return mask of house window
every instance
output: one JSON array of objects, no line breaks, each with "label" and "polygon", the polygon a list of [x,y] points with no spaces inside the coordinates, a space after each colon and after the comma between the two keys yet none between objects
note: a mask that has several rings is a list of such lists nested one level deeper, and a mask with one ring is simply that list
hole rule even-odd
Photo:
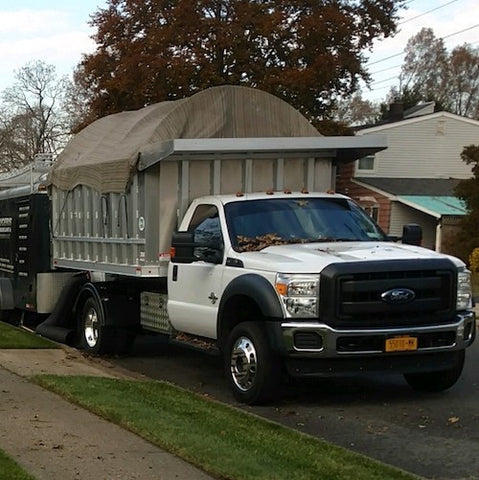
[{"label": "house window", "polygon": [[358,164],[357,169],[359,171],[369,171],[374,170],[374,164],[375,156],[373,155],[369,155],[358,160]]},{"label": "house window", "polygon": [[379,207],[376,205],[372,205],[368,206],[364,206],[363,208],[367,214],[371,217],[377,222],[378,222],[379,211]]},{"label": "house window", "polygon": [[372,196],[365,196],[363,197],[358,197],[357,202],[365,212],[377,222],[379,217],[379,204],[376,199]]}]

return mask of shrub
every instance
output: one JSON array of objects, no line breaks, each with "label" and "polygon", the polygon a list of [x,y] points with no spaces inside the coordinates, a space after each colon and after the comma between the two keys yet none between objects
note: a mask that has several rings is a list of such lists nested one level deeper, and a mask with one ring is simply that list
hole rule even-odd
[{"label": "shrub", "polygon": [[478,273],[479,271],[479,247],[475,247],[477,248],[474,248],[469,257],[469,266],[470,270],[474,273]]}]

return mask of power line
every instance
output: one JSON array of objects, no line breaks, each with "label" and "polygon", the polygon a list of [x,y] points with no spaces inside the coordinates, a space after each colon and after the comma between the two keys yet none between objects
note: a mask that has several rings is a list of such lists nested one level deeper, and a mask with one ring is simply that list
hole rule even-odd
[{"label": "power line", "polygon": [[383,73],[383,72],[391,70],[402,66],[402,64],[398,64],[396,65],[379,70],[370,73],[371,75],[375,75],[379,73]]},{"label": "power line", "polygon": [[[402,55],[406,52],[404,48],[400,53],[394,54],[379,60],[369,63],[368,62],[368,66],[374,65],[385,61]],[[477,24],[472,26],[452,33],[443,37],[442,38],[442,39],[446,39],[459,34],[473,29],[479,27],[479,24]]]},{"label": "power line", "polygon": [[[395,76],[373,82],[369,86],[369,91],[378,91],[390,88],[390,85],[384,86],[379,86],[382,84],[399,79],[400,75]],[[451,0],[451,1],[422,13],[412,18],[403,21],[398,24],[398,26],[416,19],[443,8],[459,0]],[[479,27],[479,23],[451,33],[442,37],[443,40],[448,39]],[[372,62],[367,65],[369,67],[388,60],[399,57],[405,53],[405,48],[399,53],[393,54],[381,59]],[[375,75],[401,67],[401,65],[395,65],[390,67],[384,68],[371,73],[371,75]],[[410,4],[418,0],[409,0],[404,3],[405,6]],[[474,41],[472,42],[467,42],[471,45],[477,44],[479,41]]]},{"label": "power line", "polygon": [[387,82],[391,80],[394,80],[398,78],[396,75],[388,78],[373,82],[369,85],[375,85]]},{"label": "power line", "polygon": [[422,13],[417,15],[417,16],[410,18],[398,23],[398,25],[401,25],[409,22],[433,12],[438,10],[458,1],[459,0],[452,0],[447,3],[434,8]]},{"label": "power line", "polygon": [[449,38],[456,35],[470,30],[475,28],[479,27],[479,24],[477,24],[475,25],[464,29],[442,37],[444,39]]},{"label": "power line", "polygon": [[393,58],[395,58],[404,54],[404,50],[399,53],[395,54],[392,55],[376,61],[369,63],[368,62],[368,66],[374,65],[390,59]]}]

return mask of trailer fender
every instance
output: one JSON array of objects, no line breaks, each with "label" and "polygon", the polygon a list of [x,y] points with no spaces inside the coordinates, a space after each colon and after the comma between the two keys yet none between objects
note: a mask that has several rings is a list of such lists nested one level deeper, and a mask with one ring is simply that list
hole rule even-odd
[{"label": "trailer fender", "polygon": [[243,321],[251,321],[256,319],[243,317],[238,312],[239,308],[246,303],[247,299],[253,302],[259,310],[261,317],[265,320],[273,320],[283,318],[283,311],[277,294],[272,285],[262,276],[255,274],[246,274],[234,279],[225,289],[220,302],[218,313],[218,338],[223,345],[229,331],[237,324]]},{"label": "trailer fender", "polygon": [[7,278],[0,278],[0,310],[12,310],[15,308],[14,293],[12,284],[11,279]]}]

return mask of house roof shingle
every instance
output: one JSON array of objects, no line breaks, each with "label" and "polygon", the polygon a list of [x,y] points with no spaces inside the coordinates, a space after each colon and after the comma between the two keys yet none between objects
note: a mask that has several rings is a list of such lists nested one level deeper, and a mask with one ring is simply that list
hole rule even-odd
[{"label": "house roof shingle", "polygon": [[454,196],[454,189],[461,179],[447,178],[440,178],[436,179],[426,178],[397,178],[375,177],[355,177],[354,180],[393,195],[412,195],[435,196]]}]

